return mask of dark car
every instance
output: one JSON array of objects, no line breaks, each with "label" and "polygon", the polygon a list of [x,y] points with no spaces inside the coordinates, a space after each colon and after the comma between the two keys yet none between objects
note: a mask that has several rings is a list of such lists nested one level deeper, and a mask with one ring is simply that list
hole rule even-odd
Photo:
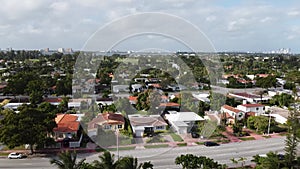
[{"label": "dark car", "polygon": [[209,147],[212,146],[219,146],[219,144],[215,142],[207,141],[208,142],[204,142],[204,145]]},{"label": "dark car", "polygon": [[200,136],[198,133],[194,132],[191,133],[192,138],[199,138]]}]

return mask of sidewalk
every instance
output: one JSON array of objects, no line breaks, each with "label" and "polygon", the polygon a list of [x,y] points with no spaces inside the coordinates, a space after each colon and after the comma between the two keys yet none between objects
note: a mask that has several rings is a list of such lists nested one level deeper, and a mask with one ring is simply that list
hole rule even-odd
[{"label": "sidewalk", "polygon": [[237,137],[233,135],[233,133],[232,128],[228,127],[226,127],[226,132],[225,130],[222,134],[227,137],[230,141],[231,142],[240,142],[243,140],[241,140]]}]

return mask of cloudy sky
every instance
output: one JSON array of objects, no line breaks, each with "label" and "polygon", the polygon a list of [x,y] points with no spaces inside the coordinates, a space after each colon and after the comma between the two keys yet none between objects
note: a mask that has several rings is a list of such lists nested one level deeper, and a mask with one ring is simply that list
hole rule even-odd
[{"label": "cloudy sky", "polygon": [[[258,52],[276,50],[280,48],[291,48],[293,53],[300,53],[300,2],[296,0],[247,0],[243,1],[233,0],[159,0],[155,1],[149,0],[74,0],[70,1],[40,0],[0,0],[0,48],[3,49],[10,47],[17,49],[41,49],[45,48],[56,49],[60,47],[78,49],[83,49],[84,45],[92,38],[96,31],[125,16],[130,15],[139,14],[145,12],[156,12],[174,15],[197,27],[209,40],[217,51],[254,51]],[[165,37],[145,35],[132,37],[114,47],[114,49],[123,50],[137,50],[157,48],[164,49],[170,51],[185,50],[186,48],[181,44]],[[134,27],[141,27],[146,25],[145,21],[141,20]],[[118,31],[120,31],[124,25],[120,24]],[[188,31],[184,28],[180,28],[183,32]],[[168,25],[168,23],[159,23],[162,25]],[[113,29],[111,34],[114,34]]]}]

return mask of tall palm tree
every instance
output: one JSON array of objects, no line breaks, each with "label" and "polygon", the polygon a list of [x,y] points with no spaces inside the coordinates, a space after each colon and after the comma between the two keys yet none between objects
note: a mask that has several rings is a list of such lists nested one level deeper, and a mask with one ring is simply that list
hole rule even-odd
[{"label": "tall palm tree", "polygon": [[51,159],[50,162],[51,164],[55,164],[59,169],[82,169],[85,163],[85,159],[80,160],[77,164],[76,161],[77,156],[76,152],[72,152],[66,151],[59,154],[58,159]]},{"label": "tall palm tree", "polygon": [[123,158],[119,160],[116,168],[119,169],[138,169],[138,165],[137,158],[129,157],[123,157]]},{"label": "tall palm tree", "polygon": [[118,161],[116,167],[116,169],[153,169],[153,164],[151,164],[150,160],[149,162],[145,162],[140,164],[138,164],[138,162],[137,158],[126,156],[128,157],[124,157],[119,160]]},{"label": "tall palm tree", "polygon": [[96,160],[93,161],[93,166],[97,169],[115,169],[117,164],[117,163],[114,158],[115,158],[114,154],[112,154],[108,151],[106,151],[100,156],[99,157],[100,161]]}]

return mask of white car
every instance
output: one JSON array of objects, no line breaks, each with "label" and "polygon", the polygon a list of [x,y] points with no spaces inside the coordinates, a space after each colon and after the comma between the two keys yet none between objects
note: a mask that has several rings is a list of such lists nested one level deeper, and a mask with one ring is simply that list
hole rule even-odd
[{"label": "white car", "polygon": [[26,157],[24,154],[15,152],[13,152],[9,154],[8,157],[10,159],[21,159]]}]

